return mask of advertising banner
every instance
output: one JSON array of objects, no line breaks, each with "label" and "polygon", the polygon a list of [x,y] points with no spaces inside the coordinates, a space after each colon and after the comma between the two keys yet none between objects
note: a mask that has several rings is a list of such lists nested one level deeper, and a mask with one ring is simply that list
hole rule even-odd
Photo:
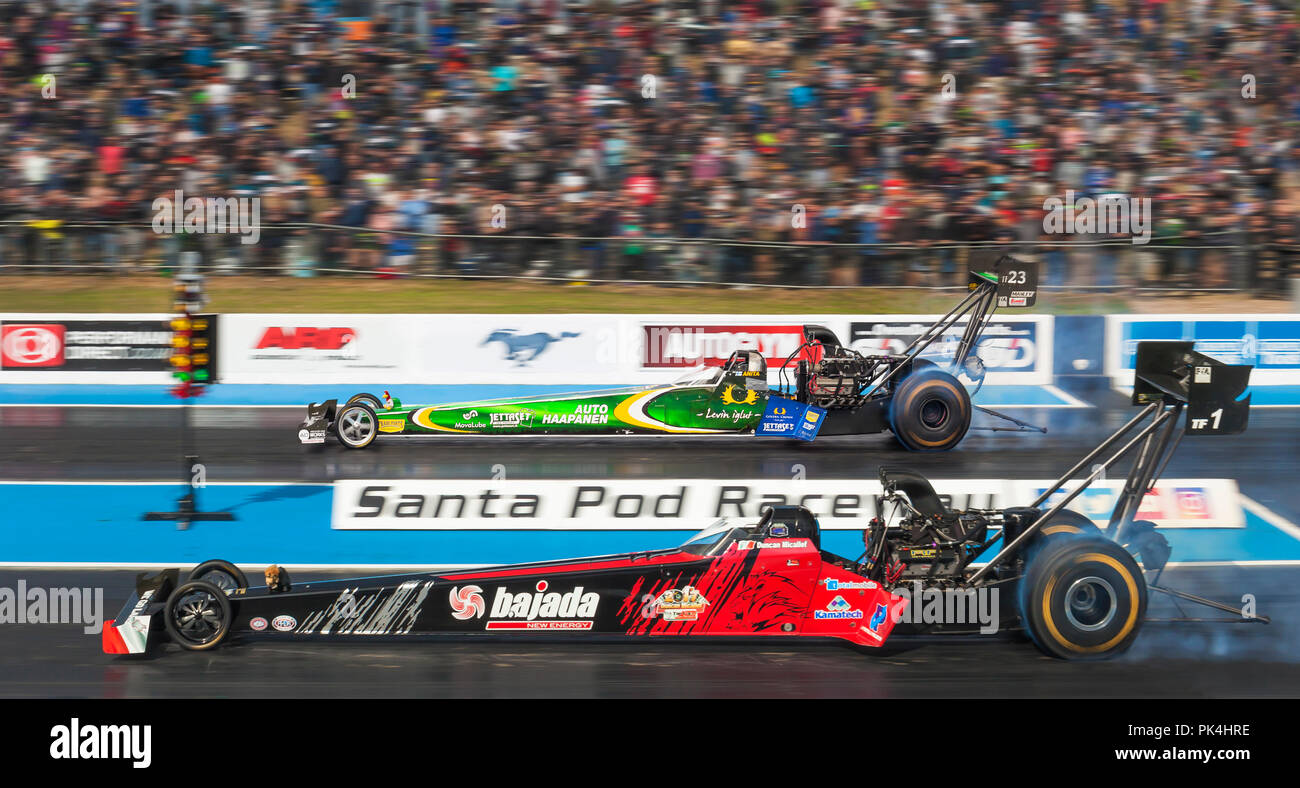
[{"label": "advertising banner", "polygon": [[[758,518],[762,507],[775,504],[797,504],[809,507],[819,518],[824,528],[864,528],[871,517],[880,513],[877,497],[882,492],[878,481],[846,480],[688,480],[399,480],[387,481],[345,480],[335,481],[332,524],[335,529],[362,530],[443,530],[476,529],[564,530],[603,529],[674,530],[702,528],[719,517]],[[961,506],[989,507],[999,505],[1005,493],[1005,482],[962,480],[936,483],[936,490]]]},{"label": "advertising banner", "polygon": [[219,361],[223,383],[367,383],[376,381],[419,382],[415,374],[420,349],[408,323],[400,315],[229,314],[220,316],[221,343]]},{"label": "advertising banner", "polygon": [[0,382],[18,383],[121,382],[144,383],[163,383],[169,380],[171,345],[170,315],[59,314],[15,315],[0,315]]},{"label": "advertising banner", "polygon": [[[1236,481],[1223,479],[1161,480],[1144,498],[1135,519],[1148,520],[1166,528],[1223,527],[1241,528],[1244,524]],[[1107,524],[1124,484],[1123,480],[1101,480],[1094,483],[1067,507],[1085,515],[1103,527]],[[1045,490],[1044,483],[1020,482],[1020,499],[1031,501]],[[1053,505],[1066,493],[1057,493],[1044,504],[1044,509]],[[1066,488],[1072,490],[1076,483]]]},{"label": "advertising banner", "polygon": [[364,383],[602,385],[650,384],[669,381],[701,363],[721,364],[737,348],[761,348],[775,366],[802,343],[801,325],[784,316],[785,326],[768,317],[687,315],[536,314],[318,315],[223,315],[221,372],[226,383]]},{"label": "advertising banner", "polygon": [[629,360],[637,353],[634,334],[621,316],[584,314],[530,315],[446,315],[417,318],[419,351],[417,372],[429,382],[552,384],[615,384],[628,382]]},{"label": "advertising banner", "polygon": [[806,441],[814,440],[822,425],[826,410],[812,405],[807,405],[794,400],[776,396],[771,396],[768,401],[762,418],[755,430],[755,435],[766,436],[784,436]]},{"label": "advertising banner", "polygon": [[653,324],[642,325],[644,351],[641,367],[646,368],[675,368],[692,367],[698,364],[718,365],[726,361],[732,352],[741,349],[753,349],[762,353],[770,368],[794,363],[794,357],[803,342],[802,324],[790,322],[784,325],[703,324],[699,323]]},{"label": "advertising banner", "polygon": [[1300,315],[1286,315],[1162,315],[1158,316],[1112,315],[1106,318],[1106,371],[1117,386],[1132,386],[1134,365],[1138,343],[1145,340],[1194,340],[1196,350],[1229,364],[1251,364],[1255,367],[1251,375],[1251,385],[1300,385]]},{"label": "advertising banner", "polygon": [[[693,479],[683,480],[343,480],[335,482],[331,527],[344,530],[665,530],[700,529],[719,517],[756,519],[764,506],[786,504],[807,506],[826,529],[864,529],[872,517],[893,514],[887,505],[882,513],[881,486],[876,480],[737,479]],[[1244,525],[1236,483],[1230,480],[1163,480],[1146,500],[1138,517],[1172,528],[1238,528]],[[968,479],[931,481],[944,503],[957,508],[993,509],[1029,503],[1050,481]],[[1105,527],[1123,481],[1098,481],[1070,507]]]},{"label": "advertising banner", "polygon": [[[803,324],[825,325],[849,347],[866,354],[898,353],[938,315],[874,316],[860,315],[502,314],[222,314],[219,319],[221,382],[236,384],[361,384],[387,387],[405,384],[645,385],[671,382],[701,365],[720,365],[736,350],[759,350],[768,362],[770,383],[793,382],[789,367],[800,359]],[[168,382],[168,315],[0,315],[3,337],[0,382]],[[987,364],[989,384],[1051,384],[1052,322],[1050,315],[991,321],[976,352]],[[937,361],[953,352],[962,326],[957,326],[924,353]]]},{"label": "advertising banner", "polygon": [[[987,382],[991,384],[1050,384],[1052,380],[1052,318],[1048,316],[1029,316],[1024,318],[1008,319],[995,317],[985,328],[975,352],[983,361],[988,373]],[[863,354],[900,354],[941,316],[933,315],[912,316],[900,315],[858,318],[850,322],[847,335],[840,337],[848,346]],[[967,324],[964,320],[957,323],[922,352],[922,357],[937,360],[953,357]]]}]

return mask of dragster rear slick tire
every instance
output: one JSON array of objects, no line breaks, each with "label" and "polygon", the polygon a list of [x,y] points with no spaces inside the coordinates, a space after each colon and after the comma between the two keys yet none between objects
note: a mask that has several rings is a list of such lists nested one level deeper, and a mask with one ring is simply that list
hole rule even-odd
[{"label": "dragster rear slick tire", "polygon": [[172,641],[185,650],[200,651],[214,649],[224,641],[229,632],[233,619],[233,606],[226,593],[217,586],[200,580],[187,582],[178,587],[168,596],[162,613],[166,630]]},{"label": "dragster rear slick tire", "polygon": [[1091,519],[1081,513],[1068,509],[1061,509],[1040,529],[1039,534],[1043,536],[1064,535],[1077,535],[1101,536],[1101,531]]},{"label": "dragster rear slick tire", "polygon": [[1137,636],[1146,613],[1147,589],[1145,578],[1133,557],[1119,545],[1106,538],[1079,537],[1052,541],[1029,562],[1019,588],[1019,606],[1022,623],[1035,645],[1048,655],[1069,660],[1097,660],[1111,658],[1128,649]]},{"label": "dragster rear slick tire", "polygon": [[911,451],[944,451],[953,448],[963,439],[969,428],[972,416],[972,405],[964,386],[953,376],[933,368],[920,368],[905,378],[898,386],[893,395],[889,410],[889,425],[896,439]]},{"label": "dragster rear slick tire", "polygon": [[1055,545],[1064,540],[1082,538],[1091,538],[1100,539],[1105,538],[1101,529],[1091,520],[1081,513],[1068,509],[1062,509],[1040,528],[1035,536],[1024,549],[1024,555],[1027,563],[1049,546]]}]

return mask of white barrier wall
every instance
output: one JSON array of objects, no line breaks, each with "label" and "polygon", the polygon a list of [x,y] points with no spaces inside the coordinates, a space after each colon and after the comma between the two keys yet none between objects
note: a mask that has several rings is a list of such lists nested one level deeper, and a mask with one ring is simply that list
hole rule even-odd
[{"label": "white barrier wall", "polygon": [[164,313],[122,314],[83,313],[78,314],[0,313],[0,383],[108,383],[165,384],[170,382],[171,331],[169,325],[172,315]]},{"label": "white barrier wall", "polygon": [[[142,512],[173,508],[177,487],[168,483],[125,484],[0,482],[6,513],[14,522],[46,523],[57,508],[58,527],[0,528],[0,554],[10,563],[175,567],[193,565],[217,555],[239,564],[303,566],[444,567],[553,560],[676,546],[712,522],[717,511],[752,522],[762,501],[777,494],[793,504],[803,500],[822,517],[825,549],[852,559],[863,551],[861,532],[868,524],[880,486],[867,481],[723,480],[669,479],[643,482],[595,479],[552,480],[545,483],[515,479],[430,482],[420,480],[339,482],[336,486],[212,483],[201,493],[205,510],[237,512],[238,523],[181,530],[139,520]],[[1241,529],[1243,502],[1233,482],[1210,480],[1168,480],[1158,488],[1158,505],[1145,505],[1142,515],[1161,523],[1174,549],[1174,562],[1227,561],[1295,564],[1300,561],[1300,544],[1267,523],[1252,502]],[[934,487],[960,507],[1028,503],[1037,490],[1001,480],[957,482],[936,478]],[[1112,486],[1070,506],[1100,519],[1114,503]],[[433,516],[443,495],[441,516]]]},{"label": "white barrier wall", "polygon": [[[740,347],[756,348],[766,355],[774,383],[780,367],[799,346],[805,322],[830,327],[845,344],[865,353],[898,352],[939,316],[799,315],[716,315],[496,314],[444,315],[234,314],[221,316],[219,366],[223,383],[360,384],[366,383],[417,384],[634,384],[660,382],[703,361],[716,363]],[[1052,371],[1052,319],[1049,315],[994,319],[987,329],[978,352],[988,365],[990,384],[1050,384]],[[928,354],[951,353],[961,325],[929,349]]]},{"label": "white barrier wall", "polygon": [[1197,351],[1229,364],[1251,364],[1255,367],[1251,375],[1251,385],[1300,385],[1300,314],[1217,315],[1171,314],[1167,315],[1106,315],[1106,340],[1105,371],[1116,386],[1132,387],[1135,356],[1138,342],[1145,340],[1193,340]]},{"label": "white barrier wall", "polygon": [[[827,529],[861,529],[880,512],[881,485],[875,480],[718,479],[573,481],[569,480],[457,480],[341,480],[334,483],[331,524],[335,530],[411,531],[438,530],[672,530],[701,528],[718,517],[757,518],[763,505],[806,505]],[[1151,520],[1166,528],[1243,527],[1244,522],[1235,480],[1173,479],[1161,481],[1146,497],[1136,519]],[[1045,490],[1050,480],[965,479],[932,481],[937,492],[957,508],[998,508],[1029,503]],[[1125,481],[1097,481],[1068,507],[1106,525]]]}]

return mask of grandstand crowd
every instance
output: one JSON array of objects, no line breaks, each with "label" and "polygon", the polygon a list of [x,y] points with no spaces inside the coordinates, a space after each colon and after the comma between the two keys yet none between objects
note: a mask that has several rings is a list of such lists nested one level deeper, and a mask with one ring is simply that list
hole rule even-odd
[{"label": "grandstand crowd", "polygon": [[[374,2],[368,35],[350,34],[330,1],[154,3],[147,27],[132,2],[62,3],[0,0],[0,272],[74,257],[130,271],[178,250],[150,232],[154,198],[173,194],[259,196],[262,236],[255,248],[205,238],[207,256],[239,268],[395,269],[807,284],[932,284],[958,280],[972,244],[1003,243],[1048,262],[1048,284],[1117,286],[1174,283],[1271,290],[1294,274],[1300,231],[1298,16],[1285,1],[1034,0],[997,2],[890,0],[590,2],[426,2],[422,36],[393,3]],[[1044,200],[1067,192],[1151,199],[1151,244],[1131,245],[1128,234],[1048,235],[1043,231]],[[1114,246],[1075,248],[1068,244],[1109,240]]]}]

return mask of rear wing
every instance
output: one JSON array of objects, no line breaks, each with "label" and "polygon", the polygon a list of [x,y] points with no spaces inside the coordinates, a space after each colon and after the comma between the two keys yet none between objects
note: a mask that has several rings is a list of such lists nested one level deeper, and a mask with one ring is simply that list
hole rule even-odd
[{"label": "rear wing", "polygon": [[[986,254],[983,261],[972,260],[968,294],[965,299],[914,339],[899,355],[915,357],[965,317],[967,322],[953,360],[953,367],[962,367],[998,308],[1029,308],[1036,304],[1039,276],[1039,263],[1002,255],[993,260]],[[828,327],[806,323],[802,328],[804,345],[817,344],[834,349],[842,347],[841,342]],[[821,359],[819,351],[813,360]]]},{"label": "rear wing", "polygon": [[[977,357],[971,358],[983,333],[999,307],[1030,307],[1036,303],[1038,280],[1038,263],[1001,255],[987,265],[978,260],[972,260],[968,295],[961,302],[914,339],[899,355],[912,359],[918,358],[928,347],[965,317],[966,322],[951,362],[951,370],[965,370],[973,378],[983,380],[984,366]],[[888,374],[877,379],[865,396],[870,396],[911,365],[898,363]],[[805,337],[811,337],[810,330],[822,328],[817,326],[804,326]]]},{"label": "rear wing", "polygon": [[1185,431],[1191,435],[1226,435],[1242,433],[1247,427],[1250,403],[1249,380],[1252,365],[1230,365],[1196,351],[1192,341],[1145,341],[1138,344],[1132,405],[1147,405],[1157,402],[1186,405]]},{"label": "rear wing", "polygon": [[1022,308],[1031,307],[1036,304],[1039,278],[1039,262],[1020,260],[1009,255],[1002,255],[990,264],[985,265],[973,260],[970,272],[969,289],[973,291],[985,285],[991,286],[995,290],[996,308]]},{"label": "rear wing", "polygon": [[[1246,429],[1251,396],[1248,392],[1250,365],[1229,365],[1195,351],[1191,341],[1146,341],[1138,343],[1132,404],[1144,406],[1141,412],[1093,449],[1028,505],[1037,510],[1085,468],[1092,468],[1091,474],[1017,535],[968,579],[973,585],[1024,545],[1052,518],[1123,457],[1141,447],[1117,500],[1105,535],[1123,544],[1146,540],[1140,548],[1144,567],[1159,572],[1169,557],[1167,543],[1130,532],[1146,494],[1151,491],[1168,464],[1183,435],[1224,435],[1240,433]],[[1128,438],[1108,459],[1097,462],[1098,458]],[[1186,414],[1183,432],[1177,431],[1178,421],[1184,410]]]}]

